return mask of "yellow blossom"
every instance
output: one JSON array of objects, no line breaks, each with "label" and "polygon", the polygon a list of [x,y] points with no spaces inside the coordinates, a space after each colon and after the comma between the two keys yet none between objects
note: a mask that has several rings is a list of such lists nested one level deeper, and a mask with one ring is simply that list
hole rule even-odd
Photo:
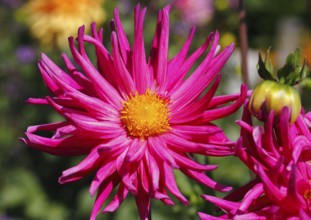
[{"label": "yellow blossom", "polygon": [[19,20],[28,25],[33,36],[39,40],[42,45],[51,48],[55,46],[62,48],[66,47],[68,37],[76,35],[76,31],[79,26],[84,25],[88,27],[90,23],[94,21],[98,24],[104,21],[105,15],[102,5],[104,0],[30,0],[18,10],[17,15]]}]

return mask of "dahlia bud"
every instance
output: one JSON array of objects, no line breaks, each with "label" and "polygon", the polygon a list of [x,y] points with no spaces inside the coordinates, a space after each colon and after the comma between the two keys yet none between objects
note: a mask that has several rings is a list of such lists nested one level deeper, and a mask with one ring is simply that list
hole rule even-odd
[{"label": "dahlia bud", "polygon": [[259,75],[265,80],[255,87],[252,94],[250,99],[248,108],[251,113],[260,120],[265,120],[270,112],[274,111],[275,116],[279,115],[284,107],[287,107],[291,113],[290,122],[293,123],[295,122],[300,112],[301,108],[301,102],[299,92],[292,86],[298,83],[302,80],[308,76],[306,75],[305,62],[302,66],[300,63],[301,56],[301,52],[298,48],[294,53],[290,53],[287,58],[284,66],[278,70],[275,74],[271,60],[269,58],[269,49],[264,61],[259,53],[259,61],[257,67]]},{"label": "dahlia bud", "polygon": [[251,96],[248,108],[250,112],[260,120],[264,120],[266,115],[268,115],[269,112],[274,111],[275,116],[279,115],[284,107],[288,107],[291,112],[290,122],[293,123],[295,122],[300,112],[301,108],[301,102],[300,97],[298,91],[294,87],[284,84],[269,80],[265,80],[255,87]]}]

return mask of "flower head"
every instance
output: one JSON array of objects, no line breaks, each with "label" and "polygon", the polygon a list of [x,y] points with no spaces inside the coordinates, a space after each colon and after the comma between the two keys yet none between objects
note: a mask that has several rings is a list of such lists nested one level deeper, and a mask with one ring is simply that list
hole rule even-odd
[{"label": "flower head", "polygon": [[[30,146],[55,155],[88,155],[81,163],[63,172],[58,182],[65,183],[76,181],[96,171],[90,190],[91,196],[98,192],[90,219],[95,219],[102,206],[114,188],[118,188],[115,196],[105,208],[103,212],[113,212],[118,208],[129,192],[135,196],[141,219],[147,219],[149,211],[151,198],[157,199],[168,205],[174,204],[168,194],[175,196],[184,204],[189,203],[179,190],[174,177],[173,169],[177,169],[197,181],[217,190],[224,191],[231,189],[215,182],[205,175],[205,171],[213,170],[217,166],[200,164],[191,158],[193,154],[224,156],[233,154],[232,142],[228,140],[222,130],[210,122],[232,113],[243,103],[246,96],[246,88],[242,85],[242,94],[213,97],[220,80],[220,71],[232,52],[232,44],[219,53],[218,43],[219,33],[212,33],[203,45],[189,56],[187,55],[195,30],[191,29],[190,35],[180,52],[173,59],[168,59],[169,19],[169,7],[159,11],[155,33],[149,57],[146,60],[143,36],[143,22],[146,10],[136,6],[134,16],[134,43],[131,49],[121,24],[117,9],[115,10],[111,36],[112,46],[112,54],[102,45],[103,29],[97,31],[95,23],[91,24],[92,36],[86,35],[83,27],[79,28],[76,48],[73,38],[68,39],[73,58],[79,68],[75,67],[66,54],[62,56],[69,73],[64,72],[44,54],[39,62],[39,68],[46,84],[53,95],[43,99],[31,98],[28,103],[49,105],[66,119],[62,122],[31,126],[27,130],[24,142]],[[84,43],[90,43],[95,47],[97,62],[96,66],[90,61],[84,47]],[[210,47],[209,51],[203,61],[188,78],[185,77],[195,62]],[[43,137],[35,133],[42,130],[54,132],[53,137]],[[223,105],[234,100],[232,105]]]},{"label": "flower head", "polygon": [[52,49],[54,45],[63,48],[67,45],[67,37],[75,34],[78,27],[86,23],[96,22],[99,23],[103,22],[105,15],[102,6],[104,0],[82,0],[78,1],[72,0],[30,0],[18,11],[23,22],[25,22],[30,28],[32,35],[40,41],[45,46]]},{"label": "flower head", "polygon": [[[252,125],[252,117],[246,106],[245,108],[242,120],[238,122],[241,127],[241,135],[236,147],[236,154],[241,160],[246,165],[254,172],[256,176],[254,180],[230,194],[224,199],[215,198],[207,195],[202,197],[218,206],[226,213],[218,218],[221,219],[311,219],[311,199],[310,195],[311,189],[311,166],[310,162],[311,156],[310,152],[311,148],[311,112],[305,114],[301,113],[294,124],[289,123],[290,113],[289,109],[285,107],[280,114],[280,121],[274,124],[274,111],[270,113],[268,119],[264,123],[264,127]],[[212,219],[214,218],[202,213],[200,213],[202,219]]]}]

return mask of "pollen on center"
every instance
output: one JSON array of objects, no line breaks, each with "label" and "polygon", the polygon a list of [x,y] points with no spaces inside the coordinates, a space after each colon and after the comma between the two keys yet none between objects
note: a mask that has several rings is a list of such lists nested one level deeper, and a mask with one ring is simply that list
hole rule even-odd
[{"label": "pollen on center", "polygon": [[153,135],[157,135],[165,132],[170,129],[169,121],[169,117],[168,100],[161,97],[155,93],[147,89],[144,94],[139,94],[131,95],[127,101],[123,103],[123,107],[120,112],[120,117],[121,121],[124,125],[129,135],[135,137],[139,137],[140,139],[144,139],[148,137]]}]

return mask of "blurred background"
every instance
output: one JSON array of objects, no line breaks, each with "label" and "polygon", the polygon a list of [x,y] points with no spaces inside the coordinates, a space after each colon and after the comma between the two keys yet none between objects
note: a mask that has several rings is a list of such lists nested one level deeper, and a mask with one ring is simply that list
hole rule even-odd
[{"label": "blurred background", "polygon": [[[242,82],[240,62],[239,9],[239,0],[178,0],[174,1],[164,0],[153,1],[121,0],[31,0],[27,1],[17,0],[0,0],[0,220],[65,220],[69,219],[80,220],[88,219],[95,199],[89,197],[88,188],[93,176],[71,184],[63,185],[57,183],[62,171],[78,163],[82,158],[56,157],[29,148],[18,141],[29,125],[42,124],[62,119],[48,107],[27,105],[25,102],[28,97],[43,97],[50,94],[44,85],[37,67],[37,61],[42,51],[62,67],[60,56],[62,52],[70,54],[67,45],[67,36],[76,36],[77,28],[85,23],[87,28],[92,21],[96,21],[99,27],[104,27],[105,35],[104,44],[110,49],[109,23],[113,15],[113,8],[118,7],[124,28],[131,43],[133,38],[133,7],[138,3],[148,7],[145,23],[145,44],[148,49],[152,40],[158,9],[171,2],[172,6],[170,21],[170,58],[179,51],[187,36],[190,27],[197,26],[197,32],[191,48],[195,49],[200,46],[211,31],[218,30],[221,36],[220,42],[223,47],[234,41],[236,49],[223,71],[223,80],[217,94],[227,94],[239,91]],[[264,52],[271,46],[271,57],[276,67],[282,66],[288,53],[298,47],[302,48],[302,57],[311,63],[311,3],[307,0],[245,0],[244,4],[247,16],[248,40],[248,68],[251,90],[258,81],[256,66],[258,59],[258,52]],[[213,213],[212,207],[198,197],[202,193],[213,193],[176,172],[176,177],[182,192],[188,197],[192,205],[185,207],[177,201],[175,207],[168,207],[157,201],[152,201],[152,216],[154,220],[177,219],[181,220],[198,219],[197,211]],[[207,158],[211,163],[219,164],[220,168],[210,175],[219,182],[237,187],[247,183],[251,178],[249,172],[233,157],[226,158]],[[134,198],[129,197],[117,212],[109,215],[99,215],[97,219],[121,220],[126,219],[138,219]],[[236,139],[239,133],[239,128],[234,122],[241,116],[239,112],[224,121],[215,122],[221,126],[232,140]],[[311,81],[305,80],[299,88],[302,95],[302,101],[306,110],[311,110]],[[206,160],[206,158],[198,158],[198,160]]]}]

